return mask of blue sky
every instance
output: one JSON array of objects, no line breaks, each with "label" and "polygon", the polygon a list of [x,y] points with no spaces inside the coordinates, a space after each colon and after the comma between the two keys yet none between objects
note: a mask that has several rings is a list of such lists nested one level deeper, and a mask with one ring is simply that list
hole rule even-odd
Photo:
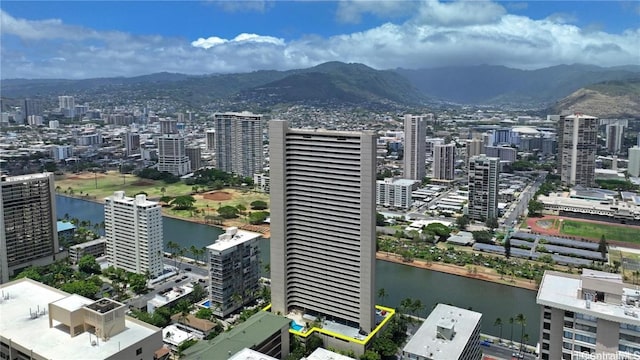
[{"label": "blue sky", "polygon": [[130,76],[162,71],[196,74],[254,71],[264,69],[280,70],[312,66],[327,61],[361,62],[378,69],[432,67],[457,65],[494,64],[527,69],[570,63],[585,63],[603,66],[640,64],[640,1],[514,1],[508,2],[472,1],[285,1],[5,1],[0,2],[1,78],[82,78],[106,76]]}]

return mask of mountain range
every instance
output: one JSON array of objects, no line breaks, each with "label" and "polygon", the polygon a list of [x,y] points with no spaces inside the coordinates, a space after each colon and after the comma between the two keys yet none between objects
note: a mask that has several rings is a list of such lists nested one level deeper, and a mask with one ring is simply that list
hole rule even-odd
[{"label": "mountain range", "polygon": [[[405,69],[387,70],[376,70],[365,65],[354,63],[329,62],[308,68],[284,71],[261,71],[233,74],[192,75],[169,73],[160,73],[128,78],[120,77],[77,80],[53,79],[3,79],[0,88],[4,98],[53,97],[61,94],[109,98],[118,97],[141,101],[157,98],[170,98],[190,106],[199,106],[221,101],[245,104],[249,102],[264,105],[295,103],[417,106],[447,103],[465,105],[511,105],[543,109],[554,105],[558,100],[570,95],[584,87],[603,82],[626,81],[640,77],[640,66],[605,68],[588,65],[563,65],[535,70],[521,70],[489,65],[412,70]],[[618,87],[617,92],[633,88]]]}]

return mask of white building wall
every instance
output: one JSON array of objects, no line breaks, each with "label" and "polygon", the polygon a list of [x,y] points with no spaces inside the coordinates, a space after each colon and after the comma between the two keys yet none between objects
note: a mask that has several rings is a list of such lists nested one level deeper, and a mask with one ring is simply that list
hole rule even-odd
[{"label": "white building wall", "polygon": [[148,270],[153,277],[161,276],[163,269],[163,233],[161,207],[157,202],[147,201],[145,194],[138,195],[134,198],[126,197],[123,191],[116,191],[114,195],[105,199],[105,236],[107,240],[107,254],[108,262],[115,267],[143,275]]}]

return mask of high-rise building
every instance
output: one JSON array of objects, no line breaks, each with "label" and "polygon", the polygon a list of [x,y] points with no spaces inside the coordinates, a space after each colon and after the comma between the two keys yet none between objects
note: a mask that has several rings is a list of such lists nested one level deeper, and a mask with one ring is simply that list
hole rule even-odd
[{"label": "high-rise building", "polygon": [[73,118],[75,115],[74,110],[75,112],[75,104],[74,97],[72,96],[58,96],[59,103],[59,107],[65,117],[69,118]]},{"label": "high-rise building", "polygon": [[380,206],[406,209],[410,208],[413,202],[412,199],[412,191],[417,181],[418,180],[401,179],[388,178],[376,181],[376,204]]},{"label": "high-rise building", "polygon": [[239,230],[235,227],[226,228],[225,233],[220,235],[215,243],[207,247],[210,282],[209,296],[214,315],[221,317],[225,317],[255,299],[259,288],[260,262],[258,242],[262,234]]},{"label": "high-rise building", "polygon": [[167,134],[157,138],[158,150],[158,171],[163,172],[168,172],[177,176],[187,175],[191,170],[191,165],[185,149],[185,142],[183,137],[178,134]]},{"label": "high-rise building", "polygon": [[195,171],[201,168],[202,166],[202,159],[201,148],[197,146],[193,146],[189,147],[185,147],[186,155],[189,159],[191,171]]},{"label": "high-rise building", "polygon": [[375,327],[374,298],[375,282],[375,223],[376,135],[372,131],[356,132],[290,129],[286,121],[271,121],[270,126],[271,260],[272,311],[286,314],[293,310],[299,310],[310,315],[336,319],[340,323],[369,332]]},{"label": "high-rise building", "polygon": [[138,133],[132,132],[127,132],[124,136],[124,145],[127,155],[139,154],[141,149],[140,148],[140,136]]},{"label": "high-rise building", "polygon": [[70,145],[53,145],[51,148],[51,152],[53,160],[57,162],[64,160],[73,156],[73,147]]},{"label": "high-rise building", "polygon": [[453,180],[455,176],[455,144],[448,144],[446,145],[437,145],[434,147],[434,151],[432,167],[433,171],[433,178],[439,180]]},{"label": "high-rise building", "polygon": [[559,166],[558,170],[561,175],[561,182],[565,185],[581,185],[587,187],[593,186],[595,181],[595,159],[597,147],[598,118],[580,114],[561,116],[559,122],[559,139],[558,143],[559,157]]},{"label": "high-rise building", "polygon": [[177,126],[177,121],[174,119],[166,118],[168,119],[163,119],[159,120],[160,129],[160,133],[163,135],[172,134],[176,134],[178,133]]},{"label": "high-rise building", "polygon": [[473,157],[482,154],[484,150],[484,144],[482,139],[469,139],[471,140],[466,140],[466,162],[466,168],[468,168],[469,164],[469,160]]},{"label": "high-rise building", "polygon": [[424,116],[415,116],[410,114],[406,114],[404,120],[404,136],[405,140],[404,149],[404,178],[422,181],[426,174],[425,160],[426,154],[426,121]]},{"label": "high-rise building", "polygon": [[7,282],[11,276],[30,266],[46,265],[54,262],[59,251],[55,202],[55,190],[54,177],[52,173],[43,173],[8,177],[1,177],[0,183],[0,283]]},{"label": "high-rise building", "polygon": [[629,159],[628,171],[629,175],[635,177],[640,177],[640,146],[635,146],[631,148],[629,148],[629,154],[628,161]]},{"label": "high-rise building", "polygon": [[43,115],[42,103],[40,100],[34,99],[25,99],[23,112],[25,116],[27,118],[32,115],[41,116]]},{"label": "high-rise building", "polygon": [[480,331],[482,314],[480,313],[444,304],[438,304],[409,341],[403,348],[401,360],[411,360],[415,359],[428,360],[479,360],[483,357],[480,347]]},{"label": "high-rise building", "polygon": [[494,157],[488,157],[484,155],[472,157],[469,164],[469,170],[468,174],[469,178],[468,187],[469,194],[468,207],[468,215],[471,220],[485,221],[490,218],[498,218],[498,184],[500,160]]},{"label": "high-rise building", "polygon": [[105,198],[105,236],[107,240],[107,258],[110,265],[135,273],[144,274],[148,271],[153,278],[163,274],[163,231],[161,207],[158,203],[147,200],[144,194],[136,195],[135,198],[126,197],[124,191],[116,191],[112,196]]},{"label": "high-rise building", "polygon": [[210,151],[214,151],[215,149],[215,130],[207,130],[206,133],[206,140],[205,138],[206,144],[206,149]]},{"label": "high-rise building", "polygon": [[262,115],[254,114],[247,112],[236,113],[232,112],[214,114],[215,128],[215,138],[216,168],[231,173],[247,177],[251,177],[256,173],[262,172],[263,165],[262,126]]},{"label": "high-rise building", "polygon": [[537,304],[541,305],[540,352],[540,360],[556,359],[592,359],[612,357],[618,359],[636,359],[640,351],[640,291],[636,288],[624,287],[621,275],[587,269],[583,269],[581,275],[546,271],[541,281],[537,296]]},{"label": "high-rise building", "polygon": [[622,147],[624,130],[625,126],[621,124],[611,124],[606,126],[606,145],[607,149],[610,154],[617,154],[621,152]]}]

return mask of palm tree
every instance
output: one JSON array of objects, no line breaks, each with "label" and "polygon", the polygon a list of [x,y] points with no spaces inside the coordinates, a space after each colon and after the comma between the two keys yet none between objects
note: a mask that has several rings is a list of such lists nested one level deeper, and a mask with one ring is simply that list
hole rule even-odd
[{"label": "palm tree", "polygon": [[193,256],[196,264],[198,263],[199,256],[200,254],[199,249],[194,246],[196,245],[191,245],[190,249],[189,250]]},{"label": "palm tree", "polygon": [[511,324],[510,339],[510,344],[514,343],[513,342],[513,329],[514,319],[515,318],[511,317],[509,319],[510,326]]},{"label": "palm tree", "polygon": [[[524,343],[528,343],[529,339],[529,335],[528,334],[524,334],[523,339],[524,339],[523,341]],[[522,347],[521,348],[522,350]]]},{"label": "palm tree", "polygon": [[425,308],[420,299],[414,299],[411,306],[413,312],[415,316],[419,316],[421,311]]},{"label": "palm tree", "polygon": [[498,326],[500,327],[500,331],[499,342],[500,344],[502,341],[502,332],[503,324],[501,318],[497,317],[494,322],[494,326]]},{"label": "palm tree", "polygon": [[177,261],[176,254],[179,249],[180,249],[180,245],[173,241],[169,241],[167,244],[167,248],[170,250],[171,254],[171,256],[174,260],[174,265],[177,269]]},{"label": "palm tree", "polygon": [[388,295],[385,289],[384,288],[380,288],[377,294],[380,299],[380,302],[383,303],[386,296]]},{"label": "palm tree", "polygon": [[526,324],[526,317],[521,313],[520,313],[516,316],[515,321],[515,322],[521,325],[521,337],[520,348],[521,350],[523,346],[524,336],[524,331]]}]

